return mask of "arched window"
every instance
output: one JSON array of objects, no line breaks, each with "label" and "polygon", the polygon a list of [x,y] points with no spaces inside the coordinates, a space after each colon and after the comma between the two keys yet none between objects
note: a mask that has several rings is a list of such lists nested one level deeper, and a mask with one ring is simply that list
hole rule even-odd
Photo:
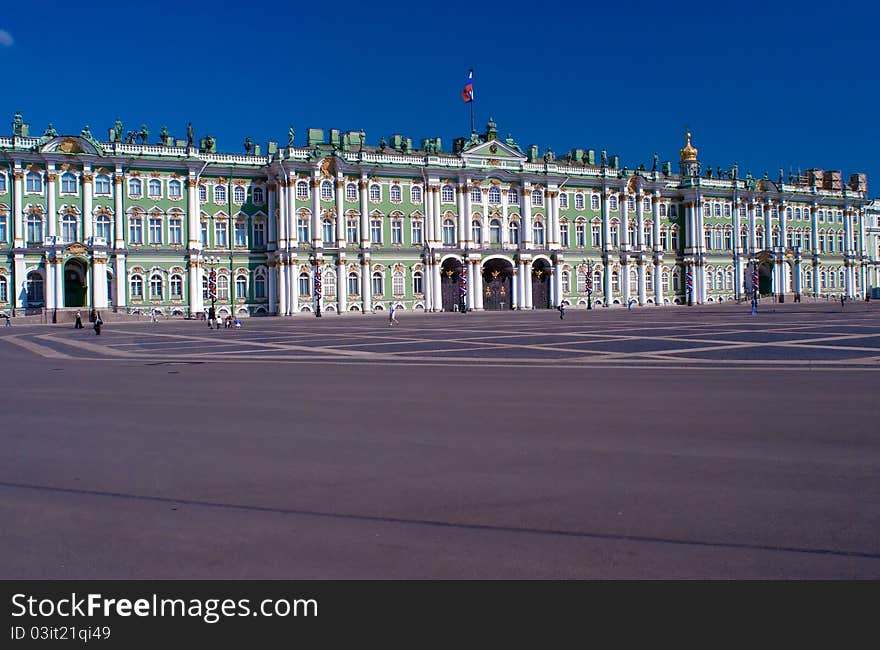
[{"label": "arched window", "polygon": [[422,190],[421,186],[417,185],[412,185],[410,189],[410,202],[414,204],[421,204],[423,199],[422,196]]},{"label": "arched window", "polygon": [[320,187],[320,196],[321,200],[332,200],[334,196],[334,192],[333,183],[329,180],[322,180]]},{"label": "arched window", "polygon": [[171,179],[168,184],[168,192],[169,198],[174,199],[179,199],[182,195],[182,185],[180,181],[175,179]]},{"label": "arched window", "polygon": [[661,289],[664,294],[668,294],[669,290],[669,271],[665,266],[662,271],[661,278]]},{"label": "arched window", "polygon": [[531,205],[535,207],[542,207],[544,204],[544,195],[542,190],[537,189],[532,191],[531,198]]},{"label": "arched window", "polygon": [[400,203],[402,200],[402,191],[400,185],[395,183],[390,186],[389,193],[390,200],[394,203]]},{"label": "arched window", "polygon": [[226,187],[223,185],[216,185],[214,188],[214,203],[221,204],[226,202]]},{"label": "arched window", "polygon": [[108,243],[112,241],[112,223],[110,217],[106,215],[100,215],[96,218],[95,225],[95,236],[103,239]]},{"label": "arched window", "polygon": [[381,201],[381,186],[376,183],[372,183],[369,187],[369,200],[373,202]]},{"label": "arched window", "polygon": [[575,210],[583,210],[585,207],[585,199],[583,193],[575,193]]},{"label": "arched window", "polygon": [[628,212],[632,213],[635,212],[636,208],[636,204],[635,197],[631,195],[627,197],[627,208]]},{"label": "arched window", "polygon": [[299,200],[307,200],[309,197],[309,186],[307,182],[302,180],[296,182],[295,189],[296,198]]},{"label": "arched window", "polygon": [[254,294],[256,299],[259,300],[265,299],[267,295],[266,291],[267,289],[267,284],[265,272],[261,269],[256,272],[254,279]]},{"label": "arched window", "polygon": [[62,218],[62,235],[63,241],[69,243],[78,241],[78,222],[76,215],[72,214],[65,214]]},{"label": "arched window", "polygon": [[417,295],[421,295],[424,293],[423,286],[423,273],[420,271],[415,271],[413,274],[413,293]]},{"label": "arched window", "polygon": [[26,222],[26,239],[27,243],[42,243],[43,237],[42,216],[38,214],[28,214]]},{"label": "arched window", "polygon": [[562,219],[560,222],[560,243],[561,247],[565,248],[569,247],[569,225],[567,219]]},{"label": "arched window", "polygon": [[143,280],[142,276],[138,274],[131,275],[130,284],[130,293],[132,299],[141,300],[143,299]]},{"label": "arched window", "polygon": [[535,246],[543,246],[545,242],[544,231],[544,224],[540,221],[536,221],[533,225],[533,238]]},{"label": "arched window", "polygon": [[600,196],[597,194],[591,194],[591,210],[596,211],[600,211]]},{"label": "arched window", "polygon": [[141,196],[142,192],[142,182],[138,178],[134,178],[129,180],[128,187],[130,196],[135,197]]},{"label": "arched window", "polygon": [[629,291],[631,296],[635,296],[638,291],[638,282],[637,273],[633,265],[628,265]]},{"label": "arched window", "polygon": [[703,217],[711,217],[711,211],[710,204],[708,203],[703,203],[702,206],[702,213]]},{"label": "arched window", "polygon": [[77,178],[72,172],[66,172],[61,175],[61,193],[76,193],[78,188],[77,187]]},{"label": "arched window", "polygon": [[619,273],[616,269],[612,271],[611,286],[612,293],[619,293],[620,290]]},{"label": "arched window", "polygon": [[357,201],[358,197],[358,191],[356,183],[347,183],[345,193],[346,200],[352,202]]},{"label": "arched window", "polygon": [[519,232],[519,223],[516,221],[511,221],[508,228],[509,232],[509,242],[514,245],[518,245],[520,243]]},{"label": "arched window", "polygon": [[44,299],[44,281],[40,272],[36,271],[31,271],[26,278],[26,289],[27,305],[33,305],[43,303]]},{"label": "arched window", "polygon": [[447,184],[442,186],[441,191],[441,203],[454,203],[455,199],[455,194],[454,189],[452,185]]},{"label": "arched window", "polygon": [[246,275],[237,275],[235,279],[235,295],[236,299],[241,300],[246,300],[248,296],[247,295],[247,289],[248,283]]},{"label": "arched window", "polygon": [[262,204],[264,201],[264,196],[263,189],[259,187],[254,187],[252,190],[252,202],[256,204]]},{"label": "arched window", "polygon": [[724,231],[724,249],[728,250],[732,250],[733,246],[733,238],[732,229],[728,227]]},{"label": "arched window", "polygon": [[570,274],[568,270],[563,270],[561,275],[562,293],[564,295],[571,293],[570,282]]},{"label": "arched window", "polygon": [[495,186],[490,186],[488,193],[488,202],[492,204],[501,204],[501,191],[499,187]]},{"label": "arched window", "polygon": [[300,297],[309,297],[311,294],[311,286],[310,277],[308,273],[304,271],[300,273],[298,280],[298,292]]},{"label": "arched window", "polygon": [[579,219],[576,223],[576,247],[583,248],[586,246],[586,224],[583,219]]},{"label": "arched window", "polygon": [[519,205],[520,202],[518,189],[515,187],[510,187],[508,193],[508,205]]},{"label": "arched window", "polygon": [[229,278],[225,275],[219,275],[217,279],[217,296],[218,300],[225,301],[229,301]]},{"label": "arched window", "polygon": [[610,235],[612,247],[617,248],[619,245],[619,223],[615,220],[610,223]]},{"label": "arched window", "polygon": [[183,283],[182,276],[178,274],[175,274],[170,277],[170,296],[172,300],[181,300],[183,292]]},{"label": "arched window", "polygon": [[348,275],[348,296],[358,296],[360,293],[360,279],[358,273],[351,271]]},{"label": "arched window", "polygon": [[501,244],[501,223],[499,219],[491,219],[490,222],[490,244]]},{"label": "arched window", "polygon": [[673,291],[678,294],[681,290],[681,277],[680,268],[676,267],[673,271]]},{"label": "arched window", "polygon": [[471,201],[473,203],[482,203],[482,197],[481,188],[478,186],[472,186],[470,191]]},{"label": "arched window", "polygon": [[725,273],[725,290],[734,290],[733,275],[733,270],[727,269]]},{"label": "arched window", "polygon": [[617,211],[618,209],[618,198],[616,195],[612,195],[609,199],[609,210],[612,211]]},{"label": "arched window", "polygon": [[568,196],[567,192],[559,192],[559,205],[560,209],[566,209],[569,207]]},{"label": "arched window", "polygon": [[161,275],[157,274],[152,274],[150,278],[150,300],[161,300],[163,296],[163,281]]},{"label": "arched window", "polygon": [[324,297],[331,299],[335,299],[337,292],[337,279],[335,271],[328,269],[322,273],[322,288]]},{"label": "arched window", "polygon": [[396,297],[400,297],[404,295],[405,290],[404,275],[403,271],[395,270],[392,274],[392,294]]},{"label": "arched window", "polygon": [[472,222],[472,239],[475,245],[479,245],[482,244],[482,225],[480,219],[474,219]]},{"label": "arched window", "polygon": [[160,179],[151,179],[148,183],[148,192],[150,197],[160,197],[162,193],[161,189],[162,185]]},{"label": "arched window", "polygon": [[198,189],[199,201],[203,203],[207,202],[207,189],[205,185],[199,185]]},{"label": "arched window", "polygon": [[648,263],[645,266],[645,282],[647,289],[649,293],[653,291],[653,275],[654,273],[652,264]]},{"label": "arched window", "polygon": [[334,220],[330,218],[324,218],[322,221],[323,238],[324,242],[331,242],[335,241],[335,227]]},{"label": "arched window", "polygon": [[233,201],[238,204],[243,204],[246,199],[246,191],[244,187],[240,185],[235,185],[233,189]]},{"label": "arched window", "polygon": [[667,217],[668,211],[668,207],[666,203],[660,203],[659,208],[659,216],[662,217]]},{"label": "arched window", "polygon": [[443,223],[443,244],[447,246],[451,246],[455,244],[456,240],[455,231],[455,222],[451,219],[445,219]]},{"label": "arched window", "polygon": [[109,195],[111,186],[110,180],[108,176],[103,174],[100,174],[95,177],[95,195]]},{"label": "arched window", "polygon": [[371,276],[372,282],[372,292],[375,297],[381,297],[384,293],[384,279],[382,271],[374,271]]},{"label": "arched window", "polygon": [[31,171],[26,176],[26,192],[42,192],[42,179],[41,175],[37,172]]},{"label": "arched window", "polygon": [[0,193],[6,193],[7,189],[7,178],[5,174],[0,173]]},{"label": "arched window", "polygon": [[677,227],[673,227],[671,231],[671,246],[672,250],[677,251],[680,247],[679,245],[680,241],[679,234],[679,230]]},{"label": "arched window", "polygon": [[8,295],[9,297],[8,288],[8,282],[5,276],[0,276],[0,303],[4,303],[8,302]]},{"label": "arched window", "polygon": [[651,198],[649,197],[644,197],[643,202],[643,211],[646,212],[650,212],[651,210]]}]

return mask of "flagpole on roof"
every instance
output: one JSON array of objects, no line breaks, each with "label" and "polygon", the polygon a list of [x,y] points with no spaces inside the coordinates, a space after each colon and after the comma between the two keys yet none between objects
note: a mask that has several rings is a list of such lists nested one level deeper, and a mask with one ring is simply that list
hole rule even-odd
[{"label": "flagpole on roof", "polygon": [[[474,102],[474,94],[472,90],[471,95],[470,107],[471,111],[471,133],[475,133],[475,125]],[[470,73],[472,77],[473,72],[471,68]]]}]

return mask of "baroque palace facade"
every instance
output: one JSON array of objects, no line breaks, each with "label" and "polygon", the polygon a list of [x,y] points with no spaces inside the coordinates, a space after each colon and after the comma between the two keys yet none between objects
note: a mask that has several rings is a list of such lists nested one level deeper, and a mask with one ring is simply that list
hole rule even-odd
[{"label": "baroque palace facade", "polygon": [[30,137],[28,125],[16,113],[12,137],[0,137],[3,166],[0,170],[0,310],[16,313],[79,307],[189,316],[202,313],[210,303],[209,270],[216,274],[215,303],[220,314],[260,315],[381,310],[392,304],[406,310],[529,309],[557,306],[711,303],[749,296],[756,278],[761,295],[812,297],[846,295],[854,299],[880,284],[877,267],[880,208],[868,200],[866,177],[816,169],[786,179],[741,177],[737,169],[704,171],[688,134],[675,171],[669,161],[629,170],[604,152],[574,150],[559,158],[532,145],[523,150],[510,138],[500,139],[492,120],[484,133],[454,141],[452,151],[443,151],[439,138],[423,140],[419,150],[398,134],[376,147],[366,146],[364,132],[309,129],[306,146],[296,147],[292,128],[286,148],[270,142],[264,155],[247,140],[245,154],[217,154],[214,138],[175,140],[163,129],[160,145],[147,144],[147,131],[123,138],[120,122],[99,142],[86,127],[79,136],[59,136],[50,125],[41,137]]}]

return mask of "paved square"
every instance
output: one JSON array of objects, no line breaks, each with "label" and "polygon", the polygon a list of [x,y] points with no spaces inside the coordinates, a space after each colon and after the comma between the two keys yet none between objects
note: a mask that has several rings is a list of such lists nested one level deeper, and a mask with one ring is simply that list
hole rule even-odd
[{"label": "paved square", "polygon": [[880,578],[880,448],[876,386],[880,364],[880,311],[872,304],[769,305],[753,317],[746,306],[588,311],[508,313],[432,314],[399,313],[400,325],[391,328],[383,315],[246,320],[242,329],[213,331],[198,321],[109,322],[101,335],[58,325],[0,329],[0,359],[6,404],[0,463],[0,514],[3,520],[1,578]]}]

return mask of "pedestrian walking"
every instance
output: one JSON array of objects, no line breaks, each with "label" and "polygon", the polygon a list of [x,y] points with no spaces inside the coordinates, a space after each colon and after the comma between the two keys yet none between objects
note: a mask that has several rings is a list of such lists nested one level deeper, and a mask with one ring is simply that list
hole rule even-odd
[{"label": "pedestrian walking", "polygon": [[96,335],[100,335],[103,324],[103,321],[100,315],[100,312],[96,312],[96,315],[94,323],[94,329]]},{"label": "pedestrian walking", "polygon": [[82,329],[83,327],[82,318],[80,310],[75,311],[75,329]]},{"label": "pedestrian walking", "polygon": [[757,298],[753,297],[751,303],[751,313],[754,317],[757,311]]},{"label": "pedestrian walking", "polygon": [[560,319],[564,321],[565,309],[565,305],[562,301],[558,306],[557,308],[560,314]]},{"label": "pedestrian walking", "polygon": [[632,307],[635,301],[632,297],[628,300],[627,307],[628,311],[632,311]]},{"label": "pedestrian walking", "polygon": [[213,306],[208,309],[208,325],[209,329],[214,329],[216,314],[214,307]]},{"label": "pedestrian walking", "polygon": [[399,323],[395,315],[395,307],[393,303],[389,305],[389,326],[392,326]]},{"label": "pedestrian walking", "polygon": [[5,327],[11,327],[11,321],[8,313],[6,313],[5,315],[4,313],[5,323]]},{"label": "pedestrian walking", "polygon": [[846,298],[845,294],[841,294],[840,300],[841,304],[841,308],[844,309],[845,307],[845,302]]}]

